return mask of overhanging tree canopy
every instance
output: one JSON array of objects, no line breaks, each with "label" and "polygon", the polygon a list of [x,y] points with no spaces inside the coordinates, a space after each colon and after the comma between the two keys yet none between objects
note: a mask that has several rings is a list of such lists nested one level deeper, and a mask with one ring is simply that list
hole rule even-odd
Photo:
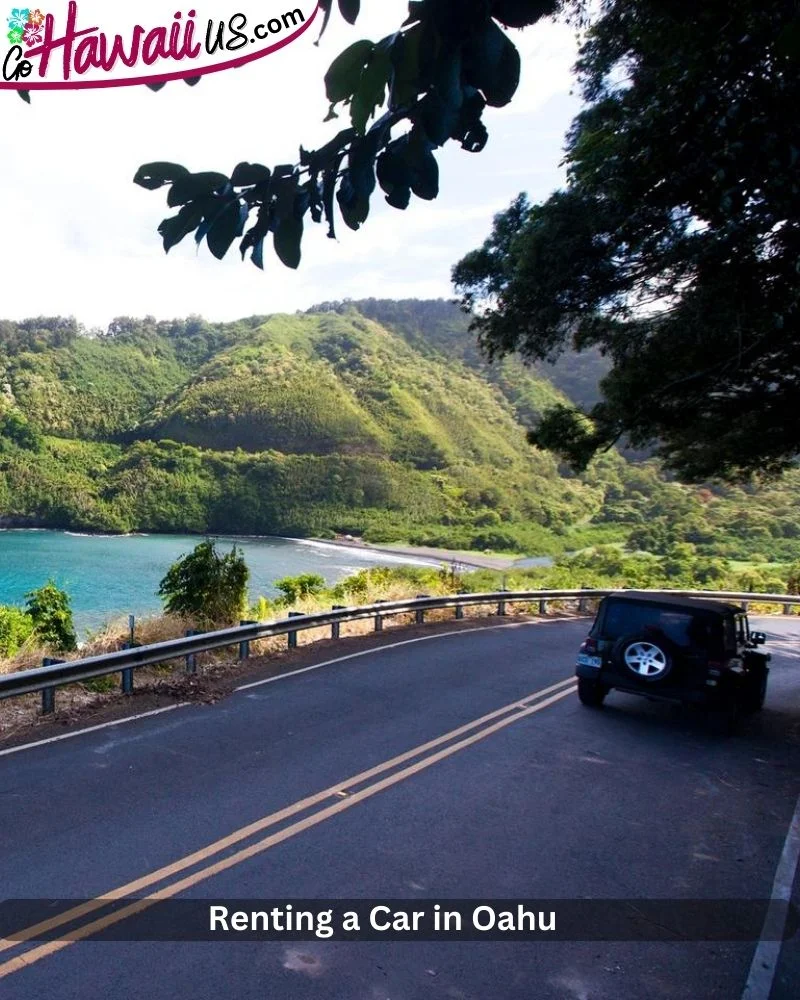
[{"label": "overhanging tree canopy", "polygon": [[[169,185],[168,205],[180,211],[162,222],[159,231],[167,251],[193,232],[221,260],[237,240],[243,257],[249,253],[253,264],[263,268],[265,245],[271,237],[277,257],[290,268],[299,267],[305,220],[327,223],[329,237],[334,238],[339,215],[350,229],[358,230],[370,214],[370,201],[378,183],[392,207],[407,209],[412,194],[427,201],[438,197],[440,175],[434,151],[453,139],[469,152],[481,152],[490,137],[482,118],[486,106],[501,107],[511,102],[520,80],[520,55],[503,27],[526,27],[555,12],[563,0],[410,0],[408,19],[392,34],[377,42],[357,40],[335,59],[324,80],[332,119],[338,117],[336,108],[347,107],[351,123],[317,151],[301,149],[299,162],[270,168],[258,163],[240,163],[229,176],[218,172],[190,173],[183,165],[153,162],[140,168],[134,181],[148,190]],[[361,0],[338,0],[339,13],[352,25],[360,14]],[[319,0],[327,26],[334,0]]]},{"label": "overhanging tree canopy", "polygon": [[784,469],[800,452],[800,159],[800,5],[794,0],[607,0],[583,47],[578,70],[587,106],[573,124],[567,144],[568,187],[535,207],[523,196],[495,220],[492,236],[453,270],[465,307],[477,310],[474,326],[487,353],[496,358],[517,350],[528,359],[554,358],[567,348],[600,347],[614,365],[602,385],[604,399],[587,414],[563,406],[549,413],[531,436],[533,442],[562,454],[577,468],[623,437],[639,448],[655,442],[667,464],[687,478],[738,477]]}]

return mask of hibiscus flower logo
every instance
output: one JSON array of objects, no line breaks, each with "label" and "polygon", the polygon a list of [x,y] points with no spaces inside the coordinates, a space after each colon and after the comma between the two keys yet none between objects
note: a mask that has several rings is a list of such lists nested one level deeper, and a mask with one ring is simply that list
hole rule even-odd
[{"label": "hibiscus flower logo", "polygon": [[43,34],[40,26],[29,22],[25,28],[23,37],[25,43],[29,48],[41,43],[43,39]]},{"label": "hibiscus flower logo", "polygon": [[12,32],[18,30],[22,34],[30,20],[30,10],[27,8],[13,8],[11,14],[8,19],[8,25]]},{"label": "hibiscus flower logo", "polygon": [[40,9],[14,8],[7,20],[9,28],[7,36],[10,45],[25,45],[30,48],[43,42],[43,26],[46,20],[46,13]]}]

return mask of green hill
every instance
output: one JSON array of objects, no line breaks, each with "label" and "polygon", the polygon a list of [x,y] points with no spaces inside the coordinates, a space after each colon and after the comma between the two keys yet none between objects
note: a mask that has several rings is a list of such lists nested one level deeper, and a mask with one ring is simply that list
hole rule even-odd
[{"label": "green hill", "polygon": [[325,304],[308,313],[211,324],[198,317],[168,322],[122,318],[105,331],[85,331],[72,320],[46,319],[0,323],[0,524],[26,524],[82,530],[308,535],[356,534],[374,542],[401,541],[430,545],[548,554],[608,541],[663,555],[686,543],[701,557],[763,561],[800,559],[799,473],[764,487],[684,486],[664,479],[655,461],[631,463],[614,451],[601,457],[580,477],[527,444],[525,432],[548,406],[566,397],[590,403],[605,370],[602,357],[566,357],[553,366],[527,368],[515,360],[487,366],[467,330],[468,321],[451,302],[366,302]]},{"label": "green hill", "polygon": [[[554,524],[577,524],[597,511],[603,496],[592,483],[561,483],[554,458],[529,449],[514,406],[501,389],[460,360],[412,343],[350,308],[341,313],[273,317],[213,326],[196,319],[180,323],[122,320],[95,337],[56,319],[0,327],[0,516],[6,521],[105,531],[192,531],[331,535],[338,532],[360,534],[373,541],[405,540],[465,547],[555,552],[560,546],[548,528]],[[554,389],[541,382],[541,392],[554,397]]]},{"label": "green hill", "polygon": [[436,353],[448,359],[458,358],[488,381],[498,385],[519,410],[520,417],[534,420],[562,394],[581,406],[589,407],[599,400],[598,384],[609,369],[609,363],[594,349],[581,354],[568,352],[552,363],[540,363],[528,368],[516,359],[507,359],[499,363],[488,364],[480,353],[476,339],[469,331],[470,319],[454,302],[443,300],[391,300],[367,299],[323,304],[312,309],[311,313],[323,311],[342,313],[354,309],[405,339],[417,350],[427,354]]},{"label": "green hill", "polygon": [[[422,353],[397,335],[351,311],[346,313],[272,318],[242,345],[230,348],[203,367],[156,411],[143,429],[155,439],[168,438],[206,448],[228,450],[238,447],[252,452],[272,449],[293,454],[372,454],[423,469],[442,469],[464,461],[502,468],[517,465],[530,466],[532,458],[513,410],[501,391],[463,364],[434,352]],[[545,392],[552,397],[556,395],[548,385]]]}]

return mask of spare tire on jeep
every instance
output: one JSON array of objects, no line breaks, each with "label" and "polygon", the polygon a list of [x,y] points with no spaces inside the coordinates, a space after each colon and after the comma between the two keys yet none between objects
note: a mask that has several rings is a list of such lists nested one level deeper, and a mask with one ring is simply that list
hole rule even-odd
[{"label": "spare tire on jeep", "polygon": [[668,643],[659,636],[651,634],[637,634],[623,637],[616,642],[612,650],[611,657],[612,661],[617,668],[637,680],[649,683],[656,683],[668,678],[673,666],[673,660]]}]

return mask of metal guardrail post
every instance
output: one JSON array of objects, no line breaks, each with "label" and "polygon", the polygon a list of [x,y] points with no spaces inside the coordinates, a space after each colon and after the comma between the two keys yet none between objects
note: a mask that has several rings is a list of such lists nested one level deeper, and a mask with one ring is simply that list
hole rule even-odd
[{"label": "metal guardrail post", "polygon": [[[374,628],[375,632],[383,632],[383,616],[378,612],[375,617],[375,624]],[[388,603],[384,600],[380,600],[375,602],[375,605]]]},{"label": "metal guardrail post", "polygon": [[[458,603],[455,608],[455,616],[456,620],[464,620],[464,606]],[[469,595],[461,592],[456,595],[458,597],[464,597]]]},{"label": "metal guardrail post", "polygon": [[[334,640],[339,640],[341,636],[341,622],[333,622],[331,628],[331,638]],[[346,610],[346,606],[333,606],[332,611]]]},{"label": "metal guardrail post", "polygon": [[[288,649],[296,649],[298,645],[298,631],[291,631],[287,634],[288,642]],[[288,617],[291,618],[304,617],[303,613],[295,612],[289,612]]]},{"label": "metal guardrail post", "polygon": [[546,616],[548,612],[547,607],[548,603],[547,600],[539,600],[539,615]]},{"label": "metal guardrail post", "polygon": [[[121,691],[123,695],[132,695],[134,690],[134,668],[126,668],[121,673]],[[137,648],[142,645],[132,638],[129,642],[125,643],[122,648],[126,650]],[[131,634],[133,637],[133,626],[131,626]]]},{"label": "metal guardrail post", "polygon": [[[197,658],[196,653],[190,653],[186,655],[186,672],[194,676],[197,672]],[[198,630],[187,630],[184,635],[188,638],[203,634]]]},{"label": "metal guardrail post", "polygon": [[[497,614],[502,617],[507,615],[507,605],[505,599],[499,601]],[[505,593],[505,591],[502,592]]]},{"label": "metal guardrail post", "polygon": [[[415,615],[415,622],[417,625],[421,625],[425,623],[425,609],[417,608]],[[427,599],[431,595],[423,594],[417,595],[417,599]]]},{"label": "metal guardrail post", "polygon": [[792,613],[792,605],[788,604],[784,604],[783,607],[783,614],[786,615],[791,615]]},{"label": "metal guardrail post", "polygon": [[[41,697],[41,715],[55,714],[55,699],[56,687],[42,688]],[[43,667],[60,664],[65,662],[64,660],[49,658],[43,658]]]},{"label": "metal guardrail post", "polygon": [[[239,644],[238,658],[241,661],[249,659],[250,655],[250,640],[242,640]],[[240,627],[252,626],[260,623],[256,620],[240,620]]]}]

